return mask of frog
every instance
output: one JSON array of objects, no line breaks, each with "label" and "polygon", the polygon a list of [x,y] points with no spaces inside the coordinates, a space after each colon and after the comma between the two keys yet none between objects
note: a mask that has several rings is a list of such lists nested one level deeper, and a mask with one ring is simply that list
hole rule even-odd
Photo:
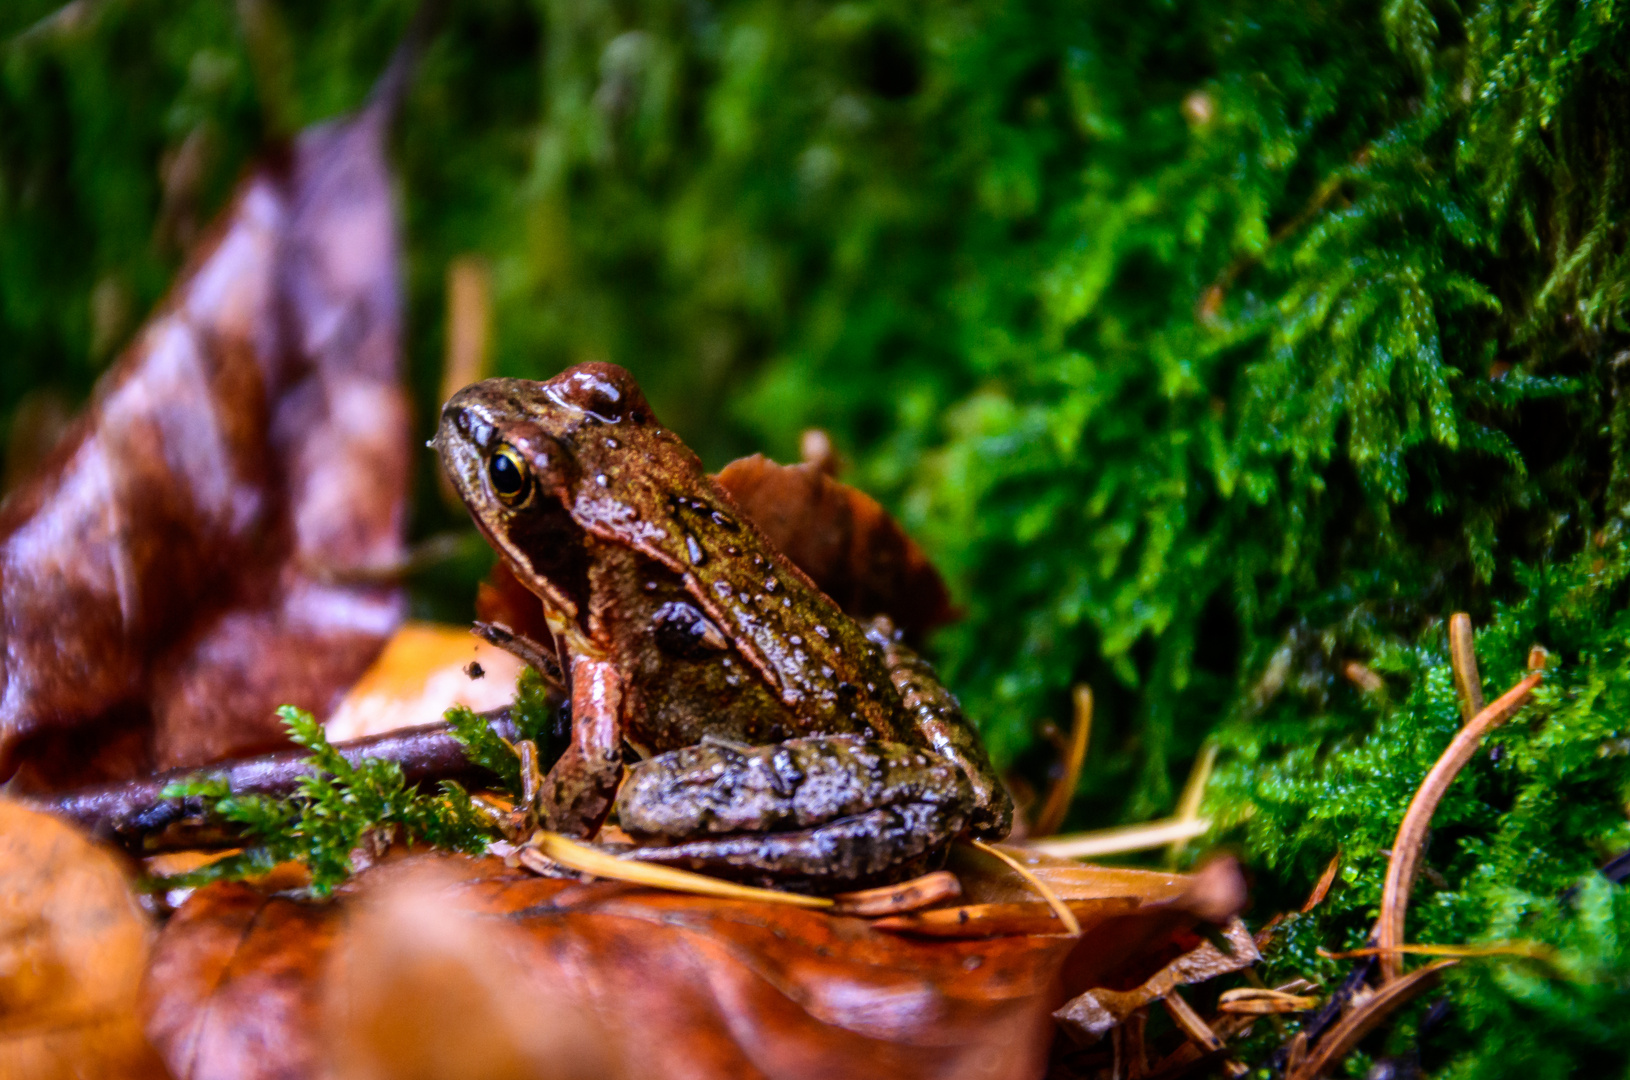
[{"label": "frog", "polygon": [[535,807],[543,828],[571,837],[593,839],[614,810],[639,859],[772,887],[822,893],[894,882],[936,867],[955,838],[1001,839],[1012,829],[1013,803],[975,731],[953,696],[883,615],[863,623],[845,613],[759,531],[677,435],[659,422],[631,373],[616,364],[590,361],[544,381],[496,377],[465,387],[446,401],[432,445],[455,491],[508,572],[541,602],[549,641],[530,641],[503,627],[489,628],[493,639],[531,663],[556,668],[571,719],[568,743],[536,786]]}]

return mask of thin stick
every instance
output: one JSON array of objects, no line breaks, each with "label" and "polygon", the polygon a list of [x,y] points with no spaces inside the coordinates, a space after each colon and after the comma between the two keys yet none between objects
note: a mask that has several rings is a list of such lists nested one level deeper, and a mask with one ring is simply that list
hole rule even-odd
[{"label": "thin stick", "polygon": [[1082,930],[1077,917],[1048,885],[1009,854],[983,841],[975,839],[970,842],[975,848],[1000,860],[1021,876],[1045,901],[1071,936],[1079,936]]},{"label": "thin stick", "polygon": [[886,916],[916,911],[942,901],[959,897],[962,891],[959,879],[950,871],[936,871],[896,885],[838,894],[833,897],[835,902],[834,913],[869,917]]},{"label": "thin stick", "polygon": [[1327,1072],[1394,1011],[1435,985],[1442,970],[1459,962],[1450,958],[1417,970],[1386,984],[1356,1007],[1331,1028],[1309,1051],[1307,1057],[1287,1073],[1286,1080],[1314,1080]]},{"label": "thin stick", "polygon": [[1224,1043],[1205,1022],[1174,989],[1161,1000],[1174,1022],[1181,1028],[1188,1038],[1197,1044],[1207,1053],[1217,1053],[1224,1049]]},{"label": "thin stick", "polygon": [[1407,809],[1394,842],[1383,889],[1381,911],[1375,933],[1380,969],[1380,979],[1383,986],[1399,978],[1401,963],[1396,950],[1403,942],[1405,915],[1422,848],[1433,815],[1450,784],[1475,753],[1486,734],[1516,712],[1543,678],[1543,671],[1531,673],[1494,702],[1486,706],[1459,731],[1423,781]]},{"label": "thin stick", "polygon": [[1031,837],[1049,836],[1056,832],[1063,822],[1078,785],[1089,741],[1092,723],[1094,699],[1090,687],[1079,683],[1073,691],[1074,717],[1070,740],[1064,757],[1062,773],[1053,784],[1031,830]]},{"label": "thin stick", "polygon": [[1474,649],[1473,633],[1469,614],[1459,611],[1450,617],[1448,629],[1449,647],[1451,666],[1457,691],[1460,697],[1464,722],[1468,723],[1484,708],[1485,702]]},{"label": "thin stick", "polygon": [[[310,775],[306,749],[296,749],[248,758],[228,760],[196,768],[178,769],[140,780],[88,787],[58,794],[20,799],[25,806],[55,815],[101,838],[112,839],[141,854],[180,848],[237,846],[242,839],[230,829],[206,831],[181,830],[170,836],[171,828],[203,813],[201,800],[164,799],[160,793],[171,783],[202,779],[224,779],[233,793],[283,797],[294,793],[301,778]],[[490,775],[467,759],[464,748],[445,723],[405,729],[336,744],[334,748],[353,765],[368,757],[397,762],[410,786],[450,779],[468,783],[484,782]],[[506,707],[483,715],[495,732],[505,739],[519,737]]]},{"label": "thin stick", "polygon": [[540,830],[534,837],[535,845],[522,848],[518,861],[535,872],[545,872],[546,867],[539,865],[539,854],[560,865],[597,877],[623,881],[671,891],[722,898],[776,903],[808,908],[833,908],[833,899],[746,886],[682,870],[640,861],[636,858],[621,858],[571,840],[561,835]]}]

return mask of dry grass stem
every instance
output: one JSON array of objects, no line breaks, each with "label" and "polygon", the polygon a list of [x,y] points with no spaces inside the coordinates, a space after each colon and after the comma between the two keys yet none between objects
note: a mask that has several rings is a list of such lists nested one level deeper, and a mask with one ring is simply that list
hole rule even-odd
[{"label": "dry grass stem", "polygon": [[1080,924],[1070,909],[1049,886],[1016,859],[992,845],[979,840],[972,840],[971,845],[977,849],[996,858],[1013,870],[1047,903],[1069,934],[1078,936],[1081,932]]},{"label": "dry grass stem", "polygon": [[1218,1008],[1223,1013],[1239,1015],[1275,1015],[1285,1013],[1307,1011],[1317,1006],[1318,998],[1265,988],[1245,987],[1227,991],[1219,998]]},{"label": "dry grass stem", "polygon": [[1510,941],[1485,946],[1445,944],[1407,944],[1388,949],[1370,947],[1333,953],[1320,949],[1320,954],[1331,959],[1351,959],[1392,954],[1435,956],[1441,957],[1470,958],[1514,956],[1554,963],[1558,955],[1555,949],[1542,943],[1522,941]]},{"label": "dry grass stem", "polygon": [[1340,865],[1340,855],[1339,851],[1333,857],[1300,910],[1304,914],[1309,913],[1325,899],[1334,881]]},{"label": "dry grass stem", "polygon": [[1093,696],[1090,687],[1080,683],[1073,689],[1074,717],[1071,734],[1064,757],[1062,773],[1052,785],[1029,835],[1034,837],[1047,836],[1057,832],[1064,820],[1079,781],[1089,741],[1093,715]]},{"label": "dry grass stem", "polygon": [[[1182,822],[1196,821],[1200,819],[1200,811],[1206,788],[1213,770],[1218,752],[1216,744],[1207,742],[1197,757],[1180,795],[1176,812],[1171,820]],[[1166,854],[1166,865],[1175,867],[1182,852],[1190,838],[1174,841],[1168,848]]]},{"label": "dry grass stem", "polygon": [[1485,706],[1480,677],[1475,656],[1473,632],[1469,615],[1459,611],[1450,617],[1448,629],[1450,659],[1455,683],[1462,705],[1463,720],[1469,723]]},{"label": "dry grass stem", "polygon": [[1153,849],[1203,836],[1211,827],[1210,819],[1200,818],[1186,821],[1169,818],[1153,822],[1073,834],[1025,843],[1025,847],[1043,854],[1067,858],[1091,858]]},{"label": "dry grass stem", "polygon": [[1486,706],[1460,730],[1426,776],[1407,809],[1394,842],[1383,889],[1381,911],[1375,933],[1382,985],[1398,980],[1401,969],[1398,947],[1402,944],[1408,900],[1430,822],[1445,792],[1463,767],[1469,761],[1488,732],[1511,716],[1527,699],[1544,675],[1534,671],[1494,702]]}]

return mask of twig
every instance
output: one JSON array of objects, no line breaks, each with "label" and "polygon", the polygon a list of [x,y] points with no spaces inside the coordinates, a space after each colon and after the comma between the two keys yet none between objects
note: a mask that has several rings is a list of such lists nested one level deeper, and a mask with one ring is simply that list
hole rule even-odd
[{"label": "twig", "polygon": [[1077,917],[1049,886],[1012,856],[983,841],[975,839],[970,842],[975,848],[998,859],[1013,870],[1043,898],[1070,935],[1079,936],[1082,930]]},{"label": "twig", "polygon": [[838,894],[834,896],[834,913],[870,917],[886,916],[916,911],[942,901],[959,897],[962,892],[960,881],[953,873],[941,870],[895,885]]},{"label": "twig", "polygon": [[1080,683],[1073,691],[1074,715],[1071,735],[1063,761],[1063,771],[1051,787],[1029,835],[1036,837],[1052,835],[1062,825],[1078,784],[1088,745],[1093,715],[1093,696],[1089,686]]},{"label": "twig", "polygon": [[1515,713],[1543,678],[1543,672],[1537,671],[1530,674],[1494,702],[1484,707],[1459,731],[1423,781],[1407,809],[1394,842],[1383,889],[1381,911],[1375,934],[1375,944],[1379,949],[1380,979],[1383,986],[1399,978],[1401,965],[1396,949],[1403,943],[1404,921],[1411,889],[1430,822],[1444,794],[1461,769],[1467,764],[1488,732]]},{"label": "twig", "polygon": [[1461,701],[1463,720],[1468,723],[1484,708],[1485,702],[1473,646],[1473,635],[1469,614],[1459,611],[1450,617],[1448,629],[1450,659],[1455,683]]},{"label": "twig", "polygon": [[1161,1000],[1173,1020],[1189,1039],[1200,1046],[1205,1053],[1222,1052],[1224,1043],[1174,988]]},{"label": "twig", "polygon": [[[203,814],[201,800],[164,799],[160,793],[171,783],[202,779],[224,779],[233,793],[280,797],[294,794],[300,779],[311,774],[306,750],[290,750],[249,758],[229,760],[198,768],[178,769],[141,780],[83,788],[65,793],[21,799],[25,805],[57,816],[100,837],[114,839],[131,850],[145,853],[189,847],[235,846],[239,839],[232,830],[217,828],[203,831],[171,828]],[[368,757],[397,762],[410,786],[448,779],[464,782],[480,781],[488,775],[466,758],[464,748],[445,723],[406,729],[337,744],[333,747],[353,765]],[[501,737],[513,740],[519,736],[506,708],[485,714],[488,722]]]},{"label": "twig", "polygon": [[1287,1073],[1286,1080],[1315,1080],[1343,1058],[1367,1035],[1397,1009],[1436,984],[1441,971],[1459,962],[1451,959],[1441,961],[1389,982],[1346,1015],[1321,1039],[1311,1046],[1305,1059]]}]

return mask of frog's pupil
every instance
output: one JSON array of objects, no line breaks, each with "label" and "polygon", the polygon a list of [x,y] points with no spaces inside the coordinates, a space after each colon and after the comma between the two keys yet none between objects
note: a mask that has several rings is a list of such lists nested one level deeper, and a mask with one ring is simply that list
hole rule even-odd
[{"label": "frog's pupil", "polygon": [[525,488],[525,479],[520,469],[510,455],[501,453],[492,458],[489,465],[489,472],[494,491],[501,497],[512,498],[521,494]]}]

